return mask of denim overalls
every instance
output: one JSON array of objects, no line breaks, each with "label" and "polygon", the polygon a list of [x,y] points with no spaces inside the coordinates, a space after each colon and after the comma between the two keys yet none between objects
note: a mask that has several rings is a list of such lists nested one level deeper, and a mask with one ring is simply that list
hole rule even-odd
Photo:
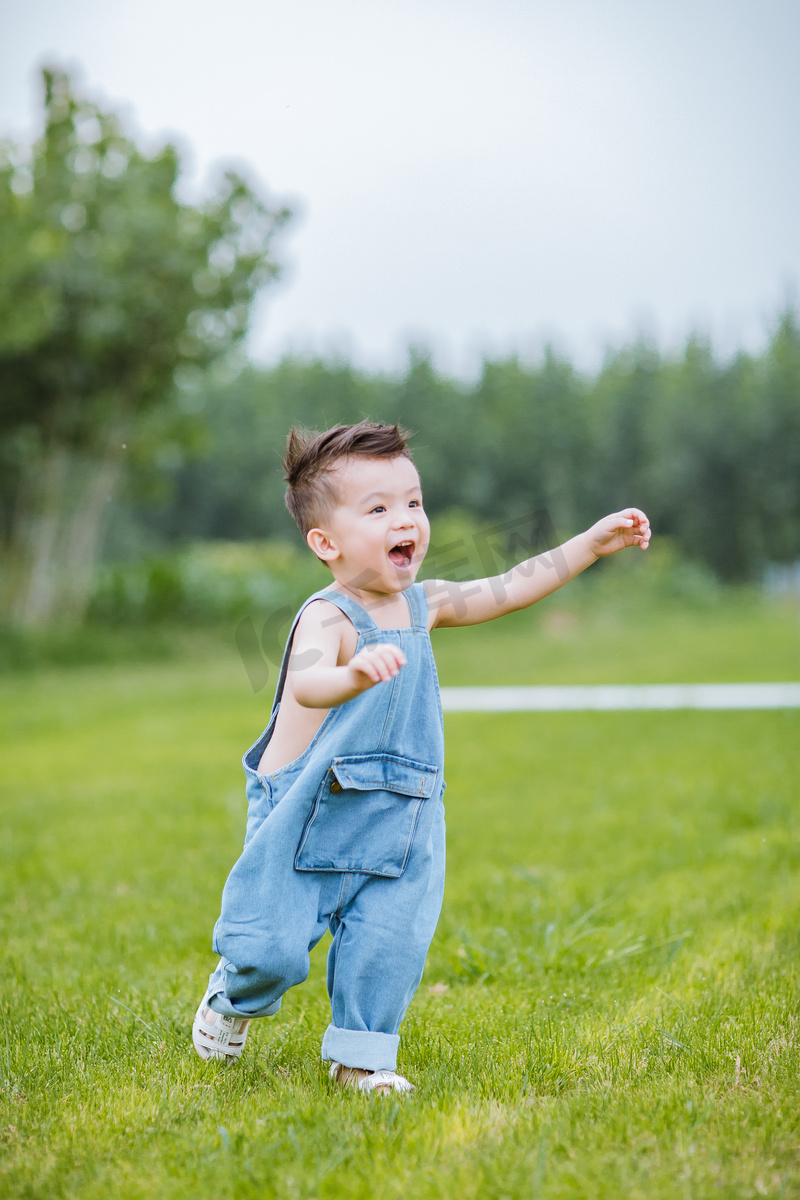
[{"label": "denim overalls", "polygon": [[[322,1044],[322,1058],[370,1070],[395,1069],[399,1027],[418,984],[441,907],[445,858],[443,725],[436,670],[426,624],[428,596],[420,583],[404,590],[412,621],[409,628],[383,630],[351,598],[327,589],[313,594],[297,614],[288,638],[269,726],[243,757],[249,810],[244,850],[224,886],[221,914],[214,931],[214,948],[222,959],[209,984],[210,1008],[225,1015],[258,1017],[276,1013],[285,990],[307,978],[310,952],[329,927],[333,938],[326,965],[332,1017]],[[397,676],[330,710],[308,747],[293,761],[270,775],[258,775],[257,766],[273,731],[285,681],[294,629],[304,607],[321,597],[342,611],[331,620],[349,619],[358,634],[357,650],[382,641],[400,645],[408,661]]]}]

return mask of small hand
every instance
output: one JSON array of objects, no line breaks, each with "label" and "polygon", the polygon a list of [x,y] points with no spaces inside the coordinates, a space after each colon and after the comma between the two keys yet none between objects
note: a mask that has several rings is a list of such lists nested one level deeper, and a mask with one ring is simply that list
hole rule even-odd
[{"label": "small hand", "polygon": [[406,664],[406,658],[400,647],[392,643],[379,643],[366,647],[352,658],[348,665],[353,677],[353,684],[360,690],[366,690],[380,682],[387,681],[398,674],[400,669]]},{"label": "small hand", "polygon": [[586,536],[592,552],[599,557],[606,556],[624,548],[636,545],[645,551],[649,545],[651,534],[649,521],[643,511],[636,508],[627,508],[603,518],[588,530]]}]

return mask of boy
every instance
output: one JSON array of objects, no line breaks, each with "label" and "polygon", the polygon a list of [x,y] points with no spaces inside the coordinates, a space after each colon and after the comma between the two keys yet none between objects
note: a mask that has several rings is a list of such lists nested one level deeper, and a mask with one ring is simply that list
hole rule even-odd
[{"label": "boy", "polygon": [[414,582],[430,539],[419,479],[401,429],[364,422],[315,434],[290,433],[284,461],[288,506],[311,550],[332,570],[334,582],[305,601],[290,631],[268,728],[242,758],[247,780],[248,816],[245,847],[225,886],[213,947],[221,956],[194,1021],[193,1041],[202,1058],[238,1058],[252,1018],[277,1013],[284,991],[308,977],[309,952],[329,927],[332,936],[326,973],[333,1017],[321,1045],[333,1078],[367,1092],[414,1091],[395,1070],[399,1027],[420,979],[441,906],[444,878],[443,723],[429,633],[432,628],[478,624],[534,604],[603,556],[635,544],[646,550],[651,535],[646,515],[634,507],[607,517],[560,547],[560,571],[544,569],[545,557],[527,559],[502,576],[461,585],[442,581]]}]

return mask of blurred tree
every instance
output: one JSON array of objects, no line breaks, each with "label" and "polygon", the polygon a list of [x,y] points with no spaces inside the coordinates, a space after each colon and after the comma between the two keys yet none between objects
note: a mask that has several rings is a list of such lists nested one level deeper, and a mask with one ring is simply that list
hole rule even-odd
[{"label": "blurred tree", "polygon": [[[165,431],[164,413],[177,386],[191,393],[208,365],[224,359],[244,336],[255,291],[277,275],[269,244],[290,213],[267,207],[240,176],[227,172],[212,198],[198,206],[181,203],[174,192],[180,165],[176,149],[168,144],[149,157],[137,148],[114,115],[75,95],[68,76],[58,70],[45,70],[45,132],[27,158],[6,142],[0,155],[0,447],[3,470],[3,612],[14,621],[28,625],[78,620],[84,611],[107,508],[126,452],[145,456],[154,452]],[[189,435],[194,422],[174,409],[169,433],[176,444]]]},{"label": "blurred tree", "polygon": [[385,388],[377,420],[396,422],[414,434],[410,446],[421,476],[425,506],[433,515],[449,507],[461,506],[465,502],[474,511],[480,509],[479,483],[474,467],[479,459],[474,421],[475,403],[470,391],[438,373],[426,348],[411,347],[405,373]]},{"label": "blurred tree", "polygon": [[687,556],[706,562],[720,579],[732,582],[755,576],[763,560],[763,542],[758,527],[758,510],[754,493],[754,456],[757,452],[754,419],[762,402],[752,359],[742,353],[728,364],[716,363],[708,343],[695,336],[689,340],[681,359],[665,364],[661,373],[658,404],[654,407],[646,464],[650,478],[646,490],[653,503],[652,517],[665,533],[673,535]]},{"label": "blurred tree", "polygon": [[573,367],[548,346],[539,365],[524,365],[516,358],[486,363],[475,391],[478,412],[475,429],[477,477],[483,480],[481,504],[484,516],[507,518],[546,509],[555,527],[561,531],[574,529],[580,508],[581,495],[587,483],[587,413],[585,385]]},{"label": "blurred tree", "polygon": [[587,443],[592,461],[583,460],[583,500],[584,520],[593,520],[592,513],[610,511],[632,504],[649,509],[655,497],[651,477],[653,460],[659,458],[660,450],[654,437],[654,417],[661,405],[664,369],[656,349],[641,338],[632,345],[609,354],[588,393],[588,431]]},{"label": "blurred tree", "polygon": [[751,424],[755,427],[753,450],[749,458],[752,480],[751,491],[759,529],[759,559],[783,562],[800,560],[800,325],[796,311],[788,309],[781,317],[767,351],[758,364],[757,393]]}]

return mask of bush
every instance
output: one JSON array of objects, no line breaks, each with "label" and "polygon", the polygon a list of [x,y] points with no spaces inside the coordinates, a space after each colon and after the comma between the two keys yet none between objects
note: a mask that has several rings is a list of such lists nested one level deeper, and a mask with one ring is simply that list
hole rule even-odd
[{"label": "bush", "polygon": [[212,542],[192,544],[169,556],[159,556],[132,563],[107,565],[98,570],[88,617],[94,624],[124,626],[166,622],[186,622],[193,625],[219,625],[237,621],[246,616],[261,615],[288,605],[295,607],[310,593],[327,585],[331,574],[304,549],[279,542]]}]

